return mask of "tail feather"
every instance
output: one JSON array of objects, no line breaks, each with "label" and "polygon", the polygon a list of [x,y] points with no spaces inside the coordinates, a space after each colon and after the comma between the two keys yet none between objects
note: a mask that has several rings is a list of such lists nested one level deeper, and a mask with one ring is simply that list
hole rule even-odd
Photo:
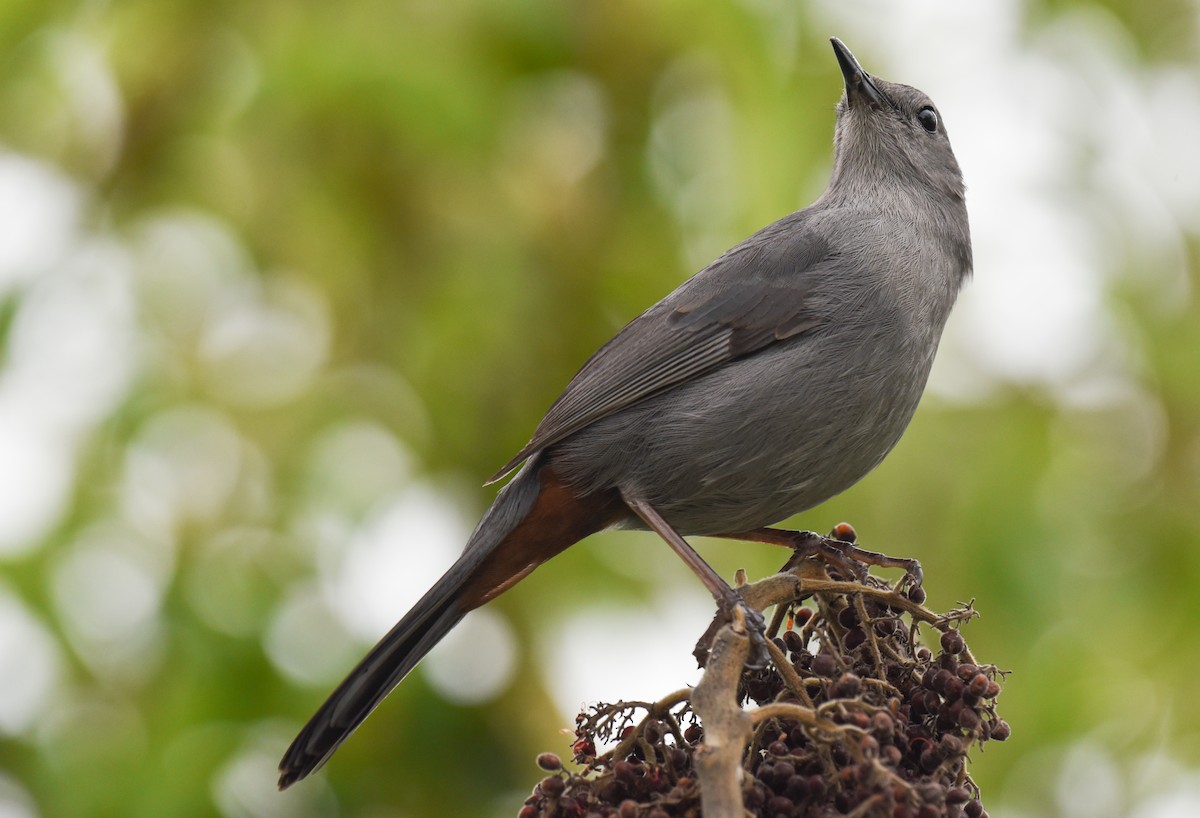
[{"label": "tail feather", "polygon": [[539,484],[531,464],[501,491],[470,537],[463,553],[455,563],[348,675],[308,722],[290,746],[280,763],[279,788],[284,789],[320,768],[389,693],[420,661],[478,602],[463,598],[465,588],[476,580],[481,566],[530,511],[538,498]]},{"label": "tail feather", "polygon": [[536,456],[505,486],[473,532],[461,557],[348,675],[297,736],[280,763],[279,789],[284,789],[320,768],[373,710],[467,612],[506,590],[544,561],[610,522],[614,509],[609,498],[589,498],[584,502],[555,480],[552,470],[541,466]]},{"label": "tail feather", "polygon": [[[390,692],[447,633],[462,619],[466,612],[457,606],[453,597],[445,594],[440,581],[370,652],[334,691],[293,741],[280,763],[279,789],[284,789],[320,768]],[[446,597],[440,600],[430,599],[436,595]]]}]

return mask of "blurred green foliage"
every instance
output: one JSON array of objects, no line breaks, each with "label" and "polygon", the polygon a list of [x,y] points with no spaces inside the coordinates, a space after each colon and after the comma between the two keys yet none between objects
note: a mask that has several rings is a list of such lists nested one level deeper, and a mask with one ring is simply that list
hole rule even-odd
[{"label": "blurred green foliage", "polygon": [[[809,201],[824,185],[840,78],[820,10],[769,2],[554,3],[529,0],[451,2],[245,3],[156,0],[72,4],[7,1],[0,10],[0,146],[56,167],[84,193],[78,234],[117,243],[128,256],[135,337],[118,399],[76,439],[68,505],[46,530],[4,559],[2,586],[33,613],[63,651],[59,678],[36,718],[0,738],[0,769],[47,815],[514,815],[540,750],[565,750],[571,715],[556,712],[530,652],[499,699],[471,707],[442,701],[419,672],[403,684],[317,780],[275,797],[271,763],[331,685],[290,681],[263,647],[280,608],[313,593],[323,555],[309,523],[333,506],[352,524],[368,516],[376,494],[358,495],[312,465],[315,440],[347,418],[388,430],[413,459],[412,471],[478,514],[493,490],[473,487],[515,451],[578,365],[622,324],[739,237]],[[975,400],[928,399],[899,449],[863,484],[793,522],[820,530],[849,518],[871,546],[923,559],[934,608],[972,596],[984,616],[966,631],[975,653],[1014,671],[1000,704],[1015,737],[975,762],[986,801],[1050,816],[1054,754],[1082,739],[1100,743],[1121,763],[1161,749],[1184,768],[1200,766],[1200,469],[1200,316],[1197,235],[1172,224],[1165,231],[1183,247],[1189,285],[1164,318],[1156,296],[1135,285],[1136,261],[1111,271],[1105,298],[1148,406],[1063,401],[1048,387],[996,380]],[[63,569],[82,541],[95,537],[143,542],[134,550],[162,583],[146,643],[98,648],[72,630]],[[661,576],[632,582],[599,553],[636,534],[606,534],[550,564],[495,605],[510,618],[522,645],[581,602],[605,596],[633,602],[654,597]],[[1169,0],[1104,4],[1138,47],[1136,60],[1197,66],[1194,8]],[[138,465],[145,454],[190,464],[189,445],[229,467],[210,498],[208,472],[181,481],[168,519],[157,529],[138,516]],[[767,574],[781,561],[772,551],[715,543],[702,546],[720,570]],[[265,322],[267,343],[238,344],[238,324],[213,335],[212,323],[243,309]],[[0,300],[0,350],[7,358],[29,281]],[[327,644],[345,643],[326,677],[350,666],[361,646],[334,623]],[[1077,3],[1026,3],[1032,32]],[[882,59],[858,49],[865,65],[932,91],[932,78],[894,76]],[[667,693],[643,689],[630,667],[629,697]]]}]

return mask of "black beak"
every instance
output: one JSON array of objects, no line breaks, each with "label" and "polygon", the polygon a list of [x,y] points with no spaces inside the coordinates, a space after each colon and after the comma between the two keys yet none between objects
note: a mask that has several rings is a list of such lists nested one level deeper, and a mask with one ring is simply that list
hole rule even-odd
[{"label": "black beak", "polygon": [[887,101],[876,86],[869,75],[864,71],[848,48],[838,38],[832,37],[831,43],[843,75],[845,84],[847,103],[852,108],[859,104],[865,104],[876,110],[881,109]]}]

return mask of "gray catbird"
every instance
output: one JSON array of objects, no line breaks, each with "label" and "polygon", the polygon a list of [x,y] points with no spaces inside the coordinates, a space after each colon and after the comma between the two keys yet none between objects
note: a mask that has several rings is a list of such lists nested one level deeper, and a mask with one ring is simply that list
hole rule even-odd
[{"label": "gray catbird", "polygon": [[718,258],[624,328],[586,363],[546,414],[530,441],[492,480],[525,463],[483,516],[457,561],[343,681],[296,738],[279,765],[281,789],[315,771],[436,643],[468,612],[507,590],[544,562],[583,538],[604,528],[651,528],[680,553],[727,609],[737,598],[680,535],[717,535],[783,543],[792,534],[765,527],[822,502],[852,485],[878,464],[900,438],[922,395],[945,321],[973,263],[962,177],[937,109],[923,92],[867,75],[842,42],[831,40],[846,84],[837,110],[834,169],[827,189],[815,203],[762,229]]}]

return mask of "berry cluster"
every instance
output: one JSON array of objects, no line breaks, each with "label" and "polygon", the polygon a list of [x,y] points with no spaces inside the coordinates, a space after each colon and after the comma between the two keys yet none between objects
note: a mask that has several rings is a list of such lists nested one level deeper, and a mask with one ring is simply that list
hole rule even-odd
[{"label": "berry cluster", "polygon": [[[958,628],[975,614],[970,605],[939,617],[872,576],[861,582],[826,581],[806,605],[784,606],[790,615],[778,615],[769,630],[775,661],[763,668],[744,670],[739,689],[744,699],[762,707],[746,757],[741,796],[748,814],[769,818],[819,818],[847,815],[899,818],[982,818],[986,817],[977,788],[965,770],[970,747],[1008,738],[1010,726],[994,712],[1002,673],[974,660]],[[693,752],[703,743],[703,731],[690,710],[685,692],[661,701],[599,705],[578,716],[573,754],[580,772],[565,772],[557,755],[539,755],[538,765],[547,773],[521,808],[518,818],[700,818],[702,812]],[[921,644],[919,622],[941,630],[938,655]],[[616,741],[616,749],[597,755],[596,744]]]}]

